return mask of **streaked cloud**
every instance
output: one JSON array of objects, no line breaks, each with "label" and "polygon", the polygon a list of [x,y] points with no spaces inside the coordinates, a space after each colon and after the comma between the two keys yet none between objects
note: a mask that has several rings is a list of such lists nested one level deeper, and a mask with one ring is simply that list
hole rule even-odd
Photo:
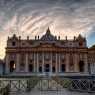
[{"label": "streaked cloud", "polygon": [[[76,36],[81,33],[82,35],[87,37],[90,42],[88,42],[88,45],[91,46],[95,41],[95,27],[95,0],[0,0],[0,52],[0,58],[3,58],[5,53],[5,49],[7,37],[10,35],[10,36],[15,33],[22,36],[22,38],[26,38],[27,35],[30,35],[30,38],[34,38],[35,35],[39,35],[42,36],[47,28],[49,26],[52,32],[52,34],[57,35],[61,35],[61,38],[64,38],[67,34],[69,39],[74,37],[72,36]],[[93,36],[93,38],[91,41],[91,37]]]}]

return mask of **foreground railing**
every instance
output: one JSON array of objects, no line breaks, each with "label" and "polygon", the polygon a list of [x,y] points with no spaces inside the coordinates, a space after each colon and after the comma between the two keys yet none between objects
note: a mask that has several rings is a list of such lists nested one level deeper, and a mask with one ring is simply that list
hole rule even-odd
[{"label": "foreground railing", "polygon": [[[0,78],[0,87],[1,89],[1,86],[3,91],[3,87],[7,87],[9,92],[26,92],[32,90],[32,89],[37,83],[39,79],[40,78],[35,77],[29,78],[20,78],[16,77],[18,78],[14,77],[16,78]],[[4,90],[5,90],[5,89],[4,88]]]},{"label": "foreground railing", "polygon": [[71,84],[69,88],[71,90],[75,91],[88,92],[95,92],[95,80],[93,79],[71,79]]},{"label": "foreground railing", "polygon": [[[87,92],[95,92],[95,79],[91,78],[90,79],[88,78],[84,79],[86,78],[79,78],[75,79],[75,78],[64,77],[60,77],[56,76],[58,77],[48,77],[50,78],[46,77],[48,78],[43,77],[45,78],[41,77],[28,77],[24,78],[26,77],[20,78],[22,77],[18,78],[0,78],[0,89],[2,86],[2,89],[0,91],[0,95],[7,95],[9,94],[4,94],[2,93],[15,92],[28,92],[34,90],[34,87],[35,89],[36,90],[44,90],[44,88],[46,88],[45,90],[52,90],[50,91],[54,90],[59,91],[64,89],[65,88],[72,91],[76,91]],[[38,88],[35,87],[36,86],[37,84]],[[56,81],[56,85],[55,84]],[[56,88],[54,87],[56,86]],[[6,88],[3,88],[4,87]]]},{"label": "foreground railing", "polygon": [[0,88],[0,95],[9,95],[9,85],[8,85],[5,87]]}]

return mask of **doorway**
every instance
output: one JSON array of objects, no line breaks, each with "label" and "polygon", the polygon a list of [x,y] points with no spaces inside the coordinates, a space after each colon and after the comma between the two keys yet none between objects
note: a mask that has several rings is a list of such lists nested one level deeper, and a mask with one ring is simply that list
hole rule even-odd
[{"label": "doorway", "polygon": [[84,61],[80,61],[79,64],[79,70],[80,72],[84,72]]},{"label": "doorway", "polygon": [[33,72],[33,64],[29,64],[28,67],[29,65],[28,69],[29,67],[29,72]]},{"label": "doorway", "polygon": [[49,64],[45,64],[45,72],[50,72],[50,65]]},{"label": "doorway", "polygon": [[10,61],[10,72],[14,72],[16,68],[16,65],[14,61]]},{"label": "doorway", "polygon": [[61,72],[65,72],[66,67],[65,64],[61,64]]}]

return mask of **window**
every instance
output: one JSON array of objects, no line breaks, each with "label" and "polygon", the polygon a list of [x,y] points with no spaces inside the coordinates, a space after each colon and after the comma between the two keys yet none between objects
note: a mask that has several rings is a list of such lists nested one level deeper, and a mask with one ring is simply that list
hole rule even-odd
[{"label": "window", "polygon": [[50,60],[50,53],[45,53],[44,57],[46,61],[47,59],[47,61]]},{"label": "window", "polygon": [[83,46],[83,43],[81,42],[79,42],[79,46]]},{"label": "window", "polygon": [[16,55],[15,54],[11,54],[10,58],[11,56],[11,59],[15,59],[16,57]]},{"label": "window", "polygon": [[15,46],[16,44],[16,42],[12,42],[12,46]]},{"label": "window", "polygon": [[56,61],[56,54],[54,52],[52,55],[52,62],[55,63]]}]

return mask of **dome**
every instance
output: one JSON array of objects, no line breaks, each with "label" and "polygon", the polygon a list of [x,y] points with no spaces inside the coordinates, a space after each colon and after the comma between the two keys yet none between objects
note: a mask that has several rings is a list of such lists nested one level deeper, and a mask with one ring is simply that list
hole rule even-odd
[{"label": "dome", "polygon": [[46,32],[46,34],[41,37],[41,40],[48,41],[53,41],[57,40],[55,36],[52,35],[49,28],[48,28]]}]

